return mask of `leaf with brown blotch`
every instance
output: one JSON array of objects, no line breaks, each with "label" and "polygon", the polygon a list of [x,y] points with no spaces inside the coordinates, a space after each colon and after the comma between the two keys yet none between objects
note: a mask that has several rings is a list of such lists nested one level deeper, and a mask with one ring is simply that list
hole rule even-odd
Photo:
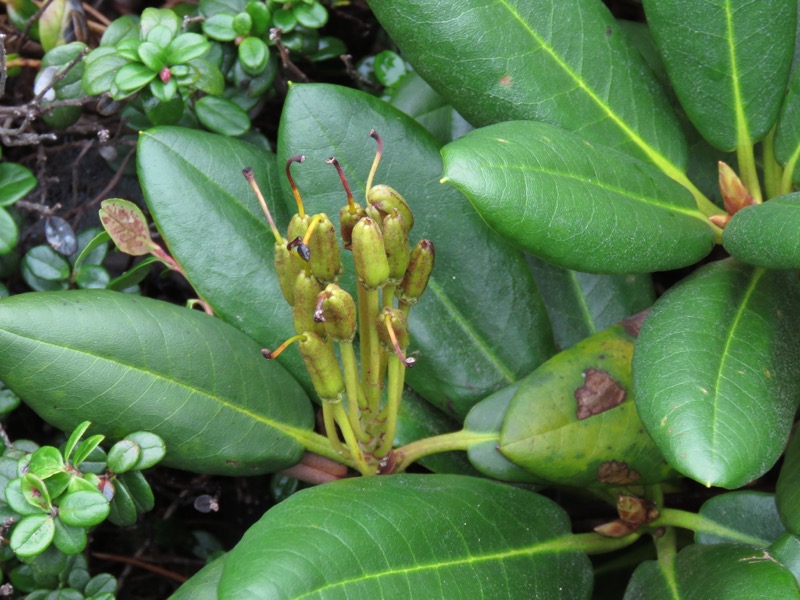
[{"label": "leaf with brown blotch", "polygon": [[146,218],[140,209],[132,202],[123,199],[115,198],[102,201],[99,213],[100,219],[104,227],[120,250],[130,255],[137,256],[148,254],[157,247],[151,238]]}]

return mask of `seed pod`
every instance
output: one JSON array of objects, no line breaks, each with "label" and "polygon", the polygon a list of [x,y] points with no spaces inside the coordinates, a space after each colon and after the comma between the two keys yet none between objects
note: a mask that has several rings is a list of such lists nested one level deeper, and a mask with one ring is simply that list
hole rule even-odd
[{"label": "seed pod", "polygon": [[275,270],[277,274],[280,287],[284,298],[289,305],[294,305],[294,288],[297,276],[302,269],[300,261],[297,260],[287,248],[287,242],[284,241],[280,244],[275,243],[273,260]]},{"label": "seed pod", "polygon": [[367,193],[368,203],[384,215],[389,215],[396,209],[402,216],[409,232],[413,228],[414,222],[413,214],[406,201],[399,192],[388,186],[383,184],[373,186]]},{"label": "seed pod", "polygon": [[322,400],[334,401],[340,397],[344,389],[344,384],[341,372],[332,345],[316,334],[308,332],[299,341],[298,346],[315,390]]},{"label": "seed pod", "polygon": [[335,284],[329,284],[318,297],[317,308],[314,315],[315,321],[324,323],[325,331],[333,340],[348,342],[352,341],[357,331],[357,308],[353,297],[346,291]]},{"label": "seed pod", "polygon": [[410,338],[406,319],[402,312],[396,309],[387,307],[380,311],[376,322],[379,338],[382,344],[387,351],[393,353],[396,351],[386,323],[386,317],[389,316],[391,324],[399,349],[404,352],[407,348],[410,342]]},{"label": "seed pod", "polygon": [[358,221],[366,215],[364,208],[360,204],[355,204],[355,209],[352,213],[349,205],[345,205],[340,211],[340,232],[345,250],[350,250],[352,246],[352,231]]},{"label": "seed pod", "polygon": [[321,284],[333,283],[337,279],[342,270],[340,252],[335,227],[327,215],[323,213],[308,241],[308,247],[310,252],[309,265],[312,273]]},{"label": "seed pod", "polygon": [[408,240],[408,231],[405,225],[403,217],[397,210],[393,210],[393,214],[386,216],[383,221],[383,233],[384,243],[387,259],[389,266],[389,278],[388,283],[395,285],[399,283],[403,279],[410,261],[410,250]]},{"label": "seed pod", "polygon": [[303,238],[311,222],[311,218],[308,214],[304,214],[301,218],[300,214],[295,214],[291,219],[287,231],[287,240],[293,240],[297,238]]},{"label": "seed pod", "polygon": [[326,334],[324,324],[313,320],[318,296],[322,289],[320,283],[311,275],[302,270],[297,276],[295,282],[292,308],[295,331],[299,334],[311,332],[324,338]]},{"label": "seed pod", "polygon": [[384,286],[389,275],[389,267],[385,252],[383,237],[377,223],[367,216],[359,221],[353,229],[352,248],[356,274],[359,281],[366,289],[371,290],[379,289]]},{"label": "seed pod", "polygon": [[396,295],[402,303],[411,306],[416,304],[427,286],[435,261],[435,247],[432,241],[426,240],[420,240],[411,252],[409,266],[401,282],[396,291]]}]

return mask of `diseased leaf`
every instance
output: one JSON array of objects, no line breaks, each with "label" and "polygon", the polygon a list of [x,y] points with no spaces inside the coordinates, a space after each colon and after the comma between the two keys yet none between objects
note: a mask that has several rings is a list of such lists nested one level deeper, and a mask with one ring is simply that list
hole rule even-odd
[{"label": "diseased leaf", "polygon": [[591,590],[591,566],[585,554],[569,549],[569,523],[565,513],[556,504],[542,496],[491,481],[452,475],[397,475],[344,480],[298,492],[266,513],[227,556],[218,591],[220,598],[346,598],[355,599],[394,598],[588,598]]},{"label": "diseased leaf", "polygon": [[767,271],[728,259],[707,265],[660,298],[646,318],[634,353],[633,372],[637,407],[645,426],[670,463],[682,473],[702,483],[729,488],[738,488],[769,470],[783,450],[800,397],[800,381],[796,376],[800,347],[797,325],[800,320],[800,287],[793,272]]},{"label": "diseased leaf", "polygon": [[155,246],[151,238],[146,218],[139,208],[132,202],[116,198],[105,200],[101,203],[101,208],[99,213],[101,222],[113,241],[121,251],[134,256],[149,254]]}]

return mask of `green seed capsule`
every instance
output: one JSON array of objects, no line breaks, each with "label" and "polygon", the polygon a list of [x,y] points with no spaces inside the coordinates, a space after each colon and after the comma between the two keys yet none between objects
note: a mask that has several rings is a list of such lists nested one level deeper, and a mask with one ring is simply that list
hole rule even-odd
[{"label": "green seed capsule", "polygon": [[365,209],[365,214],[375,222],[380,227],[384,216],[378,209],[371,205],[367,205]]},{"label": "green seed capsule", "polygon": [[402,216],[409,232],[413,228],[414,222],[413,214],[406,201],[399,192],[386,185],[375,185],[369,191],[367,195],[369,203],[384,215],[390,215],[393,210],[397,210]]},{"label": "green seed capsule", "polygon": [[324,324],[313,320],[318,296],[322,290],[322,286],[314,277],[303,270],[297,275],[294,288],[292,309],[295,331],[299,334],[311,332],[324,338],[326,334]]},{"label": "green seed capsule", "polygon": [[311,218],[307,213],[301,217],[296,213],[291,219],[287,231],[287,240],[291,241],[297,238],[303,238],[311,222]]},{"label": "green seed capsule", "polygon": [[383,236],[385,249],[389,266],[389,278],[388,283],[395,285],[399,283],[404,276],[410,260],[410,250],[408,240],[408,230],[405,224],[402,216],[397,210],[393,210],[393,213],[384,218],[383,223]]},{"label": "green seed capsule", "polygon": [[280,244],[275,243],[273,256],[275,270],[277,274],[280,287],[284,298],[289,305],[293,305],[294,292],[294,288],[297,276],[302,269],[301,262],[294,257],[287,247],[286,240]]},{"label": "green seed capsule", "polygon": [[411,252],[409,265],[404,277],[396,291],[396,295],[402,303],[411,306],[416,304],[426,288],[435,262],[435,247],[432,241],[426,240],[420,240]]},{"label": "green seed capsule", "polygon": [[322,400],[334,401],[338,399],[344,390],[343,378],[332,345],[317,335],[307,332],[303,338],[299,340],[298,346],[315,390]]},{"label": "green seed capsule", "polygon": [[308,246],[310,253],[309,264],[312,274],[323,284],[335,282],[342,271],[340,252],[335,227],[327,215],[323,213],[308,242]]},{"label": "green seed capsule", "polygon": [[379,314],[376,322],[379,338],[381,343],[388,352],[394,353],[395,349],[386,322],[387,315],[389,316],[393,331],[396,338],[399,349],[404,352],[407,348],[410,342],[410,338],[408,330],[407,321],[403,313],[397,309],[386,307]]},{"label": "green seed capsule", "polygon": [[357,278],[362,285],[368,290],[380,289],[384,286],[389,276],[389,265],[386,257],[383,237],[377,223],[368,217],[359,220],[353,230],[352,248]]},{"label": "green seed capsule", "polygon": [[357,331],[357,308],[353,296],[335,284],[329,284],[318,297],[317,308],[314,315],[314,320],[324,322],[325,331],[334,340],[348,342],[352,341]]},{"label": "green seed capsule", "polygon": [[364,208],[358,204],[355,204],[355,210],[351,212],[349,204],[343,207],[340,211],[340,232],[345,250],[350,250],[352,246],[352,231],[357,222],[366,215]]}]

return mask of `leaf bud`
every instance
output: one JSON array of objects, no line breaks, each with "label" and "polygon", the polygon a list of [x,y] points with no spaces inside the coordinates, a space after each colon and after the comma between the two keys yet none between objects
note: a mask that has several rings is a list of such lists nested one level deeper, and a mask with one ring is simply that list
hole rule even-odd
[{"label": "leaf bud", "polygon": [[368,203],[384,215],[389,215],[396,209],[402,216],[409,232],[413,228],[414,222],[413,214],[406,201],[401,194],[392,188],[386,185],[381,184],[374,186],[367,192]]},{"label": "leaf bud", "polygon": [[323,401],[334,401],[339,399],[344,389],[343,377],[332,345],[316,334],[308,332],[298,341],[299,350],[315,390]]},{"label": "leaf bud", "polygon": [[295,331],[299,334],[311,332],[325,338],[325,328],[323,323],[315,322],[314,315],[318,296],[322,289],[321,284],[310,274],[301,269],[296,278],[294,287],[292,308]]},{"label": "leaf bud", "polygon": [[389,278],[388,282],[395,285],[399,283],[404,276],[410,260],[410,250],[408,240],[408,232],[402,216],[397,210],[393,210],[391,214],[385,217],[383,221],[383,236],[385,249],[389,266]]},{"label": "leaf bud", "polygon": [[345,205],[340,211],[340,232],[345,250],[350,250],[352,246],[352,231],[358,221],[364,217],[366,213],[363,207],[356,203],[352,212],[350,205]]},{"label": "leaf bud", "polygon": [[404,277],[395,292],[401,303],[412,306],[416,304],[427,286],[435,261],[435,247],[432,241],[423,239],[419,241],[411,252],[409,265]]},{"label": "leaf bud", "polygon": [[282,294],[284,298],[289,305],[294,305],[294,288],[297,276],[302,269],[300,261],[295,258],[287,247],[286,240],[279,244],[275,243],[274,250],[273,261]]},{"label": "leaf bud", "polygon": [[383,237],[377,223],[368,216],[359,221],[353,229],[352,242],[352,248],[356,274],[359,281],[367,290],[375,290],[384,286],[389,276],[389,266],[385,252]]},{"label": "leaf bud", "polygon": [[335,284],[329,284],[318,297],[314,318],[315,322],[323,322],[327,333],[333,340],[348,342],[352,341],[357,331],[357,309],[353,296]]},{"label": "leaf bud", "polygon": [[323,213],[308,241],[308,246],[310,253],[309,263],[312,274],[323,284],[332,283],[337,279],[342,270],[340,252],[335,227],[327,215]]}]

